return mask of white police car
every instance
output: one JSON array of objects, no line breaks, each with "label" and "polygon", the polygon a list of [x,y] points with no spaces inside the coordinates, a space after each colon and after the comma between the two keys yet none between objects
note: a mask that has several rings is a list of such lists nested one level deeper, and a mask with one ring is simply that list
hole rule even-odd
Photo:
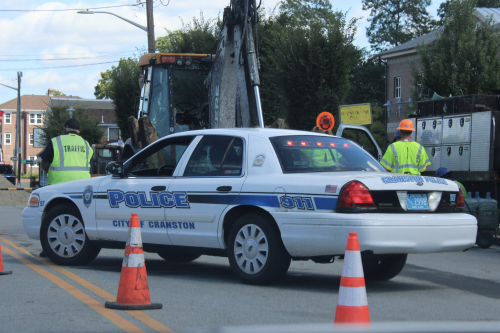
[{"label": "white police car", "polygon": [[441,178],[388,174],[375,159],[358,145],[347,139],[309,132],[273,129],[243,129],[237,128],[193,131],[169,135],[149,145],[124,163],[114,162],[107,167],[111,175],[44,187],[33,192],[23,213],[24,227],[29,237],[40,240],[46,255],[57,264],[76,265],[88,263],[97,256],[101,248],[124,248],[131,213],[139,213],[144,251],[155,252],[169,262],[189,262],[203,255],[228,256],[232,270],[244,283],[269,284],[277,282],[287,272],[291,260],[312,260],[319,263],[333,262],[334,257],[343,256],[349,232],[358,232],[366,278],[384,280],[394,277],[402,270],[408,253],[425,253],[466,250],[475,243],[477,224],[476,218],[461,212],[464,200],[456,184]]}]

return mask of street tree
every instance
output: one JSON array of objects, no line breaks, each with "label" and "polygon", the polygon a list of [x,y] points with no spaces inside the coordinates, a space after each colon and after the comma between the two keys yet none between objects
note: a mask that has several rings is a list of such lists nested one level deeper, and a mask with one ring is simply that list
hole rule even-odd
[{"label": "street tree", "polygon": [[[66,121],[70,118],[67,110],[67,106],[57,105],[51,107],[47,112],[42,129],[41,140],[43,145],[45,145],[53,138],[63,134],[63,128]],[[91,117],[82,107],[77,107],[72,116],[80,122],[80,135],[91,144],[100,143],[104,134],[103,128],[97,126],[100,122],[99,119]]]},{"label": "street tree", "polygon": [[347,21],[345,13],[334,11],[330,2],[323,0],[284,0],[281,5],[278,12],[266,19],[263,29],[259,29],[259,54],[261,62],[261,79],[263,111],[268,123],[274,121],[276,117],[285,117],[289,127],[296,129],[311,130],[315,125],[315,120],[320,111],[329,111],[336,114],[339,106],[344,102],[350,87],[349,78],[350,70],[357,60],[357,53],[353,41],[356,30],[356,20]]},{"label": "street tree", "polygon": [[424,35],[432,30],[432,20],[426,8],[431,4],[431,0],[363,0],[363,10],[370,10],[370,15],[367,21],[371,23],[366,29],[366,34],[373,50],[382,51],[400,45],[417,37]]},{"label": "street tree", "polygon": [[[59,90],[55,89],[53,91],[53,95],[56,96],[65,96],[67,95]],[[49,94],[47,91],[47,95]]]},{"label": "street tree", "polygon": [[117,67],[113,65],[111,69],[101,73],[101,78],[95,88],[94,94],[98,100],[104,98],[113,100],[115,114],[121,133],[122,139],[125,140],[130,137],[127,122],[128,116],[136,116],[136,112],[140,94],[140,88],[138,82],[138,77],[141,71],[137,64],[137,60],[132,58],[121,58]]},{"label": "street tree", "polygon": [[220,23],[218,19],[212,18],[205,20],[202,10],[199,18],[193,17],[193,21],[186,24],[181,18],[181,29],[172,31],[165,29],[167,34],[156,39],[156,47],[159,52],[174,53],[199,53],[204,54],[211,53],[215,54],[217,43],[217,28]]},{"label": "street tree", "polygon": [[493,90],[500,89],[500,37],[499,30],[491,21],[487,21],[476,27],[476,19],[472,16],[477,1],[471,0],[452,0],[448,8],[448,14],[449,18],[434,42],[428,45],[421,45],[417,48],[420,59],[421,69],[416,64],[412,64],[412,75],[415,81],[421,83],[425,89],[429,88],[441,95],[447,95],[453,92],[453,84],[464,84],[463,94],[488,94]]}]

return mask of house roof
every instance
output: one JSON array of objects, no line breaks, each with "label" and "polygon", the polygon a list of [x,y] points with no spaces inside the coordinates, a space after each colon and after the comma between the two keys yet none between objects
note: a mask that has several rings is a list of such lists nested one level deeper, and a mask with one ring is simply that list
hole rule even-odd
[{"label": "house roof", "polygon": [[[403,55],[409,54],[416,53],[416,47],[419,45],[425,45],[430,43],[436,39],[443,27],[441,27],[425,35],[419,37],[390,49],[377,54],[380,58],[384,59],[391,58]],[[473,15],[483,22],[490,18],[493,20],[493,24],[500,24],[500,8],[487,8],[479,7],[481,8],[476,8]]]},{"label": "house roof", "polygon": [[419,45],[425,45],[430,43],[435,40],[442,29],[442,27],[429,33],[414,39],[390,49],[377,54],[379,56],[383,59],[385,59],[405,54],[416,53],[416,47]]},{"label": "house roof", "polygon": [[114,105],[112,100],[106,99],[70,99],[65,96],[60,96],[54,97],[50,100],[49,106],[67,106],[67,107],[71,106],[74,108],[97,109],[105,110],[114,110]]},{"label": "house roof", "polygon": [[500,8],[476,8],[474,14],[475,16],[483,22],[490,18],[491,18],[494,24],[496,24],[500,23]]},{"label": "house roof", "polygon": [[[47,95],[22,95],[20,104],[21,110],[37,110],[44,111],[48,108],[51,97]],[[17,98],[11,100],[0,105],[0,110],[17,110]],[[72,96],[73,99],[78,99],[81,97],[76,96]]]}]

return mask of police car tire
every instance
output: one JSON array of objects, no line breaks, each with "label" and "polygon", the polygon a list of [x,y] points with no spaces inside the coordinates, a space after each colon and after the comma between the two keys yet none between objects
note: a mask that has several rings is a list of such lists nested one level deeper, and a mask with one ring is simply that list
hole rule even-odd
[{"label": "police car tire", "polygon": [[68,265],[75,266],[87,264],[96,258],[101,249],[91,244],[84,230],[85,240],[79,254],[75,255],[74,257],[66,258],[62,257],[56,253],[54,251],[49,244],[48,235],[48,230],[52,221],[59,216],[66,215],[79,221],[83,225],[83,220],[77,208],[65,205],[58,205],[46,213],[41,225],[40,236],[43,251],[50,260],[59,265]]},{"label": "police car tire", "polygon": [[166,251],[162,251],[157,253],[160,257],[169,262],[176,263],[185,263],[193,261],[197,259],[201,256],[200,254],[186,253],[174,253]]},{"label": "police car tire", "polygon": [[364,276],[366,280],[379,281],[386,281],[392,279],[400,273],[404,267],[407,259],[407,254],[399,254],[394,256],[383,258],[378,258],[362,257]]},{"label": "police car tire", "polygon": [[[273,220],[269,217],[262,214],[254,213],[250,213],[240,217],[231,229],[228,242],[228,257],[231,268],[233,272],[243,283],[255,285],[271,285],[277,283],[287,272],[291,261],[291,257],[284,246],[278,229]],[[257,273],[251,274],[244,272],[237,262],[235,251],[235,246],[237,242],[237,236],[241,240],[242,235],[240,233],[243,228],[250,230],[254,233],[259,229],[257,237],[253,235],[255,239],[267,243],[267,250],[266,260],[263,266]],[[238,244],[237,247],[245,246],[245,244]],[[251,241],[251,236],[247,241]],[[262,232],[264,237],[260,233]]]}]

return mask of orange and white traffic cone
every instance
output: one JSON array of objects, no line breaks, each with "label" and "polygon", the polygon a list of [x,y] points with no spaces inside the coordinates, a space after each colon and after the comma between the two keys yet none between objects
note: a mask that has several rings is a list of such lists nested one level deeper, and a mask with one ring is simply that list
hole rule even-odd
[{"label": "orange and white traffic cone", "polygon": [[1,250],[1,245],[0,247],[0,275],[5,275],[12,274],[12,271],[5,271],[4,272],[3,261]]},{"label": "orange and white traffic cone", "polygon": [[137,214],[132,214],[129,226],[129,230],[122,267],[117,298],[117,302],[105,302],[105,308],[124,310],[133,310],[162,309],[162,303],[151,303],[143,250],[142,249],[142,240],[139,220]]},{"label": "orange and white traffic cone", "polygon": [[362,263],[359,242],[357,237],[357,233],[349,233],[343,267],[338,298],[338,304],[336,310],[334,324],[345,324],[370,325],[370,318]]}]

